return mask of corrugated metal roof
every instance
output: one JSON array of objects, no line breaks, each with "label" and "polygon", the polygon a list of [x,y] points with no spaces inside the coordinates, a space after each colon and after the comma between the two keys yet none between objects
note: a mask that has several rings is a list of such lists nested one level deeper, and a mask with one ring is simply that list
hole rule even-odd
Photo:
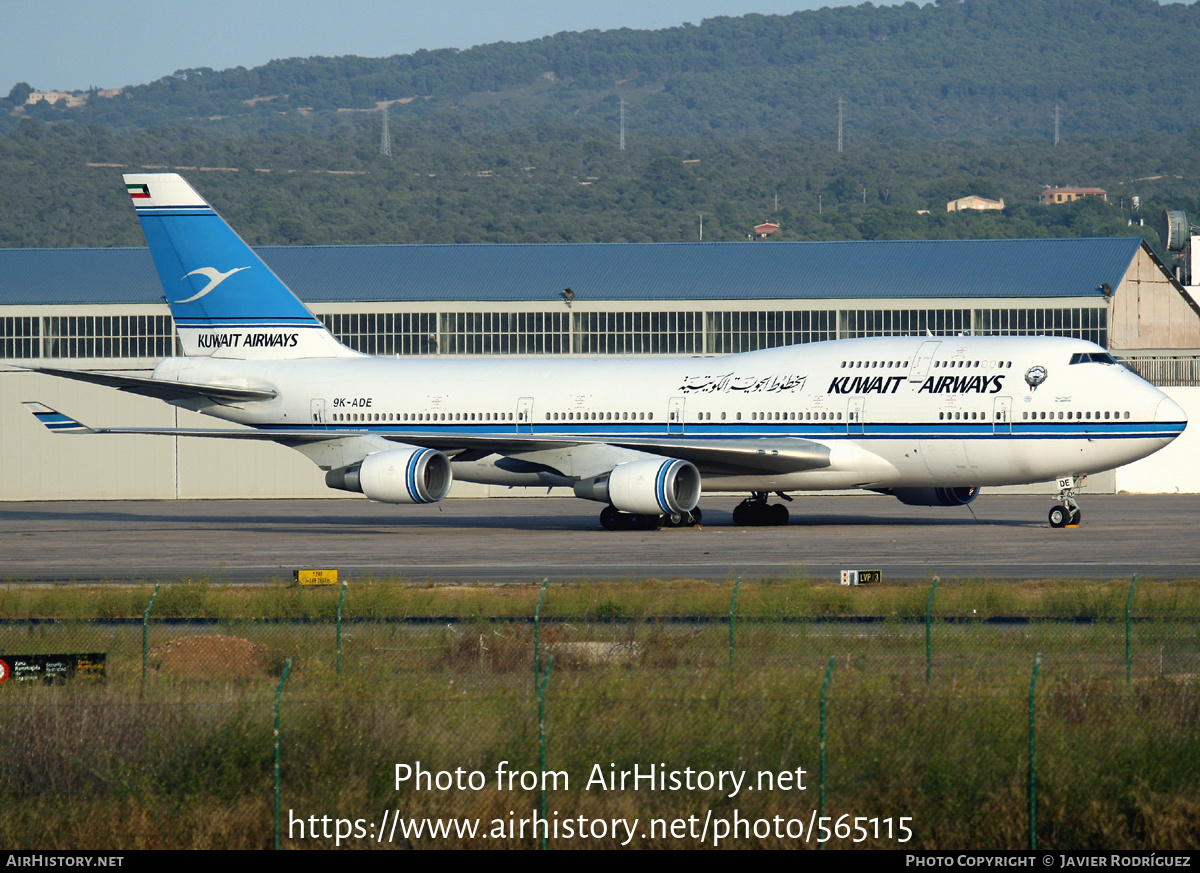
[{"label": "corrugated metal roof", "polygon": [[[255,249],[269,265],[304,301],[555,301],[567,286],[575,290],[575,300],[830,299],[867,298],[1029,298],[1098,296],[1101,283],[1117,288],[1143,241],[1133,237],[1108,239],[589,244],[502,245],[272,246]],[[147,248],[0,249],[0,305],[161,302],[162,292]]]}]

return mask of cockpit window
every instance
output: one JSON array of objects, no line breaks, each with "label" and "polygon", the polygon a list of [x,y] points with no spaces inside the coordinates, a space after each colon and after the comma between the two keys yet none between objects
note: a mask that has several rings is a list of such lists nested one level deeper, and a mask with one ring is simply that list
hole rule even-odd
[{"label": "cockpit window", "polygon": [[1069,363],[1072,365],[1086,363],[1095,363],[1117,365],[1118,362],[1108,353],[1099,352],[1099,353],[1074,353]]}]

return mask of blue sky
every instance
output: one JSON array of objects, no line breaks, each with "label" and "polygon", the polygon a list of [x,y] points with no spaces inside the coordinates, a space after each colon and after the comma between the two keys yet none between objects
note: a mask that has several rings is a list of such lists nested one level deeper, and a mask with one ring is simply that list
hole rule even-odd
[{"label": "blue sky", "polygon": [[374,57],[408,53],[421,48],[467,47],[499,41],[523,41],[563,31],[618,28],[657,29],[722,15],[787,14],[798,10],[852,4],[838,0],[497,0],[239,0],[111,0],[101,3],[67,0],[0,0],[0,97],[21,80],[40,90],[71,90],[143,84],[183,68],[256,66],[275,58],[352,54]]}]

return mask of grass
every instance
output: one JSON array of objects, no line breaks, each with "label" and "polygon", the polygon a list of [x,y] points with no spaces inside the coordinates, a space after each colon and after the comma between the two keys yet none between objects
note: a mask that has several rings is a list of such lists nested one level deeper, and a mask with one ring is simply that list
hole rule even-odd
[{"label": "grass", "polygon": [[[700,816],[809,820],[817,804],[821,686],[830,656],[836,657],[828,701],[826,815],[911,820],[912,840],[870,839],[870,847],[1018,849],[1028,847],[1029,684],[1034,655],[1043,655],[1036,696],[1038,846],[1044,849],[1179,849],[1200,847],[1200,646],[1198,589],[1191,581],[1137,587],[1131,684],[1125,684],[1124,614],[1129,583],[940,584],[935,602],[935,624],[931,683],[925,681],[924,586],[884,586],[859,590],[794,580],[741,584],[734,661],[730,664],[728,613],[733,584],[551,585],[543,607],[542,652],[556,654],[546,690],[547,767],[570,776],[547,800],[560,817],[670,819]],[[272,657],[253,678],[233,678],[217,663],[199,679],[153,668],[141,682],[141,619],[151,588],[8,588],[0,592],[0,648],[7,652],[107,650],[110,675],[104,683],[0,685],[0,842],[12,848],[269,848],[273,840],[273,707],[282,659],[293,659],[281,707],[284,846],[331,847],[335,840],[288,837],[288,814],[380,821],[385,811],[411,817],[527,818],[540,801],[536,790],[498,790],[493,775],[502,761],[515,770],[538,770],[538,709],[533,687],[533,610],[539,587],[354,585],[347,594],[341,675],[337,675],[332,622],[338,591],[243,588],[197,582],[162,587],[154,606],[149,645],[193,634],[224,634],[265,644]],[[590,774],[650,765],[750,773],[806,770],[804,791],[619,791],[585,787]],[[395,765],[420,761],[427,770],[479,770],[488,777],[484,790],[396,790]],[[395,839],[395,845],[422,847],[534,847],[529,833],[514,839]],[[816,848],[812,842],[749,833],[725,844],[739,847]],[[618,644],[624,660],[608,663],[571,643]],[[601,839],[550,839],[554,848],[616,846],[610,834]],[[695,838],[636,839],[637,847],[697,847]],[[379,621],[397,616],[454,618],[437,624]],[[984,618],[1016,615],[1036,619],[1024,624],[989,624]],[[172,624],[167,618],[205,617],[212,625]],[[880,617],[872,622],[820,621],[849,615]],[[850,836],[830,845],[853,848]]]},{"label": "grass", "polygon": [[[942,580],[933,603],[935,616],[1082,618],[1122,618],[1131,583],[1123,579],[1106,582],[1070,581],[993,582],[977,580]],[[555,583],[549,587],[542,615],[578,618],[634,618],[650,616],[728,616],[735,580],[720,583],[653,579],[634,582]],[[741,587],[736,608],[739,617],[804,618],[863,615],[902,618],[924,618],[929,585],[905,583],[849,588],[804,578],[749,581]],[[452,617],[462,619],[483,616],[532,617],[541,588],[536,585],[411,585],[398,579],[374,578],[350,584],[345,603],[347,617]],[[334,617],[340,593],[336,587],[300,588],[281,582],[273,586],[227,585],[204,579],[164,580],[153,608],[154,618]],[[137,585],[9,585],[0,589],[0,619],[55,618],[141,619],[156,584]],[[1200,580],[1142,583],[1136,589],[1135,614],[1192,618],[1200,601]]]}]

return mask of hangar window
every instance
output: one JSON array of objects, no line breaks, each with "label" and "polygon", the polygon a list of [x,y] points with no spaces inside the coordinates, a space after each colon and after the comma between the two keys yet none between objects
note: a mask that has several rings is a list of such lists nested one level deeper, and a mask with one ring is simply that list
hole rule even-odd
[{"label": "hangar window", "polygon": [[905,336],[923,336],[927,331],[934,334],[953,334],[971,331],[971,310],[961,309],[933,310],[844,310],[839,313],[839,335],[843,338],[856,337]]},{"label": "hangar window", "polygon": [[42,319],[42,353],[44,357],[67,358],[162,358],[174,354],[176,345],[172,319],[168,316],[124,315],[120,316],[50,316]]},{"label": "hangar window", "polygon": [[369,354],[390,355],[429,355],[438,353],[438,334],[437,313],[339,313],[319,315],[320,320],[340,342],[355,350]]},{"label": "hangar window", "polygon": [[[706,312],[704,324],[707,352],[711,354],[728,354],[759,349],[837,339],[837,313],[833,311],[781,311],[737,312]],[[842,361],[842,367],[852,366]]]},{"label": "hangar window", "polygon": [[1043,335],[1078,338],[1103,346],[1107,346],[1107,324],[1108,312],[1105,307],[1089,308],[1049,309],[975,309],[975,320],[974,333],[978,335]]},{"label": "hangar window", "polygon": [[0,321],[0,358],[9,359],[31,358],[40,357],[39,326],[39,317],[2,317]]},{"label": "hangar window", "polygon": [[698,312],[574,312],[572,350],[576,354],[624,354],[631,355],[654,354],[699,354],[703,352],[703,316]]}]

